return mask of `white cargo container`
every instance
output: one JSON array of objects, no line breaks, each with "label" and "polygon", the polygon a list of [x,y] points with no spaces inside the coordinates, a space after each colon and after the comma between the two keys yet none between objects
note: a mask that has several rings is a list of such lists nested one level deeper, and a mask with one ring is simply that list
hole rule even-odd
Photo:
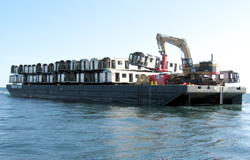
[{"label": "white cargo container", "polygon": [[155,68],[159,67],[160,61],[160,57],[155,56],[148,54],[140,52],[134,52],[136,53],[131,53],[129,57],[129,62],[130,64],[139,66],[151,69],[157,69]]},{"label": "white cargo container", "polygon": [[122,70],[129,69],[128,59],[126,58],[118,58],[108,57],[104,57],[101,62],[101,64],[100,68],[103,69],[120,69]]},{"label": "white cargo container", "polygon": [[65,82],[66,80],[66,73],[60,73],[62,74],[58,74],[58,82]]},{"label": "white cargo container", "polygon": [[147,76],[150,75],[155,74],[159,74],[157,73],[148,72],[136,71],[129,71],[123,70],[125,71],[109,69],[105,69],[100,73],[100,77],[99,78],[101,83],[134,83],[138,80],[137,79],[138,76],[143,74]]},{"label": "white cargo container", "polygon": [[17,75],[18,71],[18,66],[15,66],[14,69],[14,73],[16,73]]},{"label": "white cargo container", "polygon": [[59,66],[60,62],[58,61],[56,61],[53,66],[54,67],[54,71],[57,72],[59,71]]},{"label": "white cargo container", "polygon": [[34,73],[35,75],[36,71],[36,65],[34,64],[32,65],[32,69],[31,73]]},{"label": "white cargo container", "polygon": [[36,83],[37,81],[37,75],[33,75],[33,79],[32,83]]},{"label": "white cargo container", "polygon": [[167,61],[167,67],[165,68],[167,68],[169,72],[174,73],[183,73],[181,64],[176,62],[171,61]]},{"label": "white cargo container", "polygon": [[15,82],[16,80],[16,75],[10,75],[9,78],[9,83],[17,83]]},{"label": "white cargo container", "polygon": [[81,69],[79,70],[84,71],[90,70],[90,61],[87,59],[82,59],[80,60],[80,64],[81,68],[80,66]]},{"label": "white cargo container", "polygon": [[23,74],[24,73],[24,69],[23,65],[19,65],[18,70],[18,74]]},{"label": "white cargo container", "polygon": [[40,63],[39,62],[36,66],[35,70],[36,72],[34,73],[42,73],[43,67],[44,66]]},{"label": "white cargo container", "polygon": [[33,71],[32,65],[28,65],[28,73],[30,73],[30,75]]},{"label": "white cargo container", "polygon": [[76,60],[67,60],[65,63],[65,70],[68,71],[75,71],[76,69]]},{"label": "white cargo container", "polygon": [[[56,71],[65,71],[66,68],[64,67],[66,67],[64,59],[63,61],[62,59],[59,63],[58,70]],[[56,67],[57,67],[57,66],[56,65]]]},{"label": "white cargo container", "polygon": [[42,82],[42,75],[37,75],[37,82],[40,83]]},{"label": "white cargo container", "polygon": [[27,82],[29,83],[33,83],[33,75],[27,75]]},{"label": "white cargo container", "polygon": [[14,65],[12,65],[11,68],[11,73],[13,74],[17,74],[18,72],[18,66]]},{"label": "white cargo container", "polygon": [[48,65],[46,64],[41,65],[43,66],[42,69],[42,73],[48,73]]},{"label": "white cargo container", "polygon": [[29,73],[29,66],[28,65],[24,65],[24,73]]},{"label": "white cargo container", "polygon": [[24,78],[23,75],[17,75],[17,83],[23,83],[24,82]]},{"label": "white cargo container", "polygon": [[85,73],[81,73],[79,74],[80,78],[79,76],[80,80],[79,78],[80,82],[87,82],[86,77],[85,79],[86,75]]},{"label": "white cargo container", "polygon": [[99,68],[99,60],[101,59],[96,58],[92,58],[90,61],[90,70],[98,70]]},{"label": "white cargo container", "polygon": [[48,74],[47,77],[47,83],[53,83],[53,75],[52,74]]},{"label": "white cargo container", "polygon": [[54,71],[54,66],[56,66],[52,63],[51,62],[48,66],[48,73],[53,73]]}]

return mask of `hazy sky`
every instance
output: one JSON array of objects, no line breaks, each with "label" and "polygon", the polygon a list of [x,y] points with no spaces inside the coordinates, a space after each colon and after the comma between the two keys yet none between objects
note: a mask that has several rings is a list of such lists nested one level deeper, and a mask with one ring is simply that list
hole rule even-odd
[{"label": "hazy sky", "polygon": [[[222,70],[233,70],[240,73],[242,85],[248,86],[249,73],[248,60],[250,51],[249,47],[250,27],[250,0],[150,0],[53,0],[0,0],[0,52],[1,56],[0,65],[0,87],[4,87],[8,82],[11,65],[46,63],[50,63],[60,60],[91,58],[116,57],[127,58],[131,52],[140,51],[159,56],[155,35],[159,33],[180,38],[185,38],[190,48],[194,63],[210,59],[212,52],[215,58],[220,64]],[[168,59],[180,62],[181,56],[180,50],[176,47],[167,44]]]}]

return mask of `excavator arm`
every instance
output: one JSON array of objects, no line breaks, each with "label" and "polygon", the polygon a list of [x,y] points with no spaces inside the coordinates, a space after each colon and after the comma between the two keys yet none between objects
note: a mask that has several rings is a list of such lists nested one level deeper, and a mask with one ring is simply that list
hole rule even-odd
[{"label": "excavator arm", "polygon": [[183,39],[178,38],[174,37],[161,34],[158,33],[156,37],[159,49],[159,50],[161,53],[162,54],[166,54],[165,43],[166,42],[171,44],[181,49],[185,56],[185,58],[191,58],[189,59],[193,58],[191,56],[190,50],[185,40]]},{"label": "excavator arm", "polygon": [[167,56],[165,44],[166,42],[175,46],[181,49],[181,50],[184,54],[184,59],[182,59],[183,69],[184,74],[188,74],[189,73],[191,68],[193,67],[193,63],[191,55],[190,50],[185,40],[183,39],[178,38],[164,35],[158,33],[156,37],[159,50],[160,53],[163,57],[163,55]]}]

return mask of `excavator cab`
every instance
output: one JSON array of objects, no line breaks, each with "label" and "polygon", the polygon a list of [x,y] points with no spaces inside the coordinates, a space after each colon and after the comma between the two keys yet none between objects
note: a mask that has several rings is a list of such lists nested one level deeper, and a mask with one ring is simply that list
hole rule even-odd
[{"label": "excavator cab", "polygon": [[184,58],[183,60],[182,58],[182,63],[183,67],[193,67],[193,62],[191,58]]}]

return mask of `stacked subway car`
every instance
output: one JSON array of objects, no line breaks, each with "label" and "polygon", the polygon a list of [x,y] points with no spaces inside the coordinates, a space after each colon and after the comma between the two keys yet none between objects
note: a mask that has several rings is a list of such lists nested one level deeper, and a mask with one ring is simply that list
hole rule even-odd
[{"label": "stacked subway car", "polygon": [[125,58],[117,58],[105,57],[101,59],[97,58],[87,59],[82,59],[78,61],[74,60],[66,60],[56,61],[55,63],[43,64],[40,63],[31,65],[11,65],[11,73],[9,81],[10,83],[32,84],[94,84],[104,84],[108,83],[123,84],[135,83],[139,75],[152,75],[152,71],[148,69],[142,67],[134,66],[129,64],[129,60]]}]

